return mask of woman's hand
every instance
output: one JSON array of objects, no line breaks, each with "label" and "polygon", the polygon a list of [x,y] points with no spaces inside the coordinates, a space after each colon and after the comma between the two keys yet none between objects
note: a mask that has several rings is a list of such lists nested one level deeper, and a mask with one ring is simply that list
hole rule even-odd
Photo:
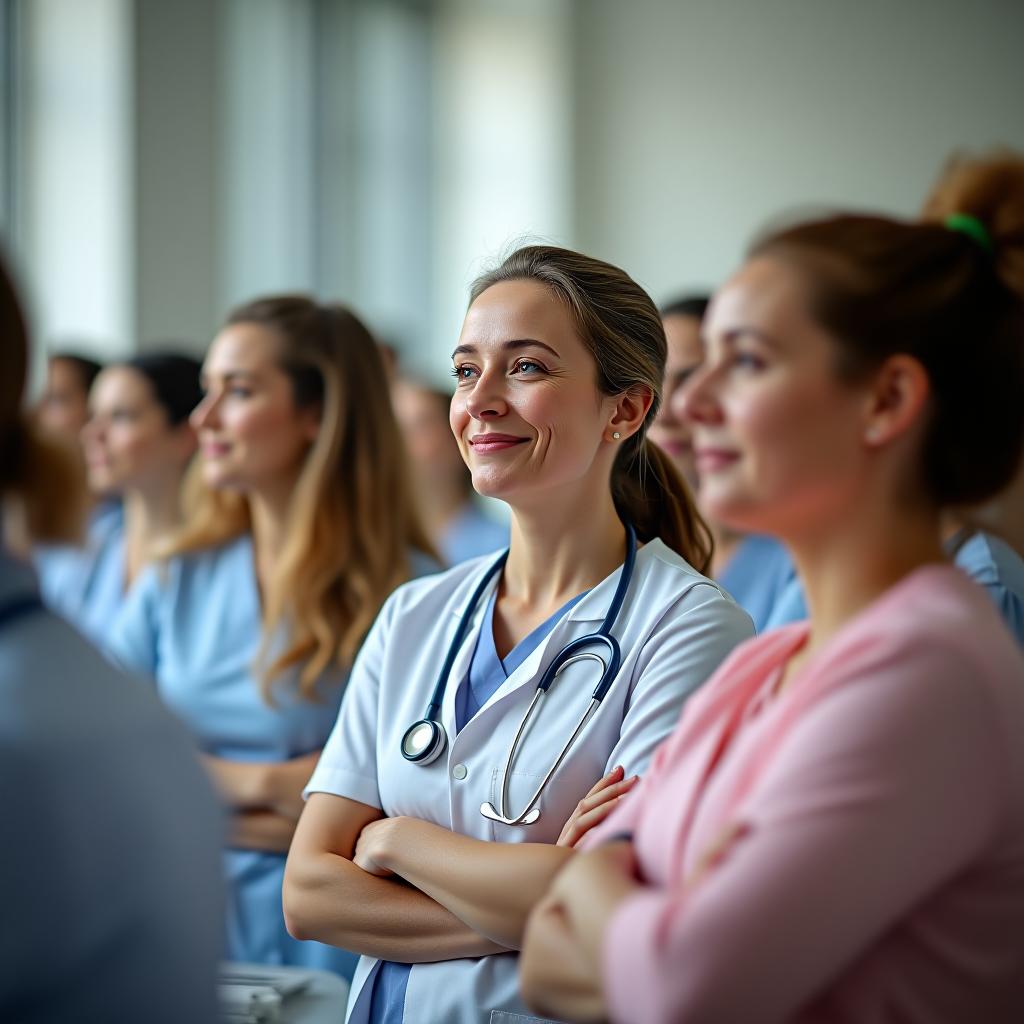
[{"label": "woman's hand", "polygon": [[582,837],[606,818],[617,805],[619,799],[631,790],[639,780],[639,776],[624,777],[624,770],[622,766],[615,766],[611,771],[601,778],[578,804],[562,830],[556,845],[568,847],[575,847]]},{"label": "woman's hand", "polygon": [[223,800],[235,811],[270,811],[296,822],[303,809],[302,790],[316,766],[320,750],[281,762],[247,762],[230,760],[210,755],[201,755],[201,760]]},{"label": "woman's hand", "polygon": [[365,872],[383,878],[394,876],[394,871],[385,864],[389,845],[396,837],[396,833],[402,829],[402,818],[380,818],[364,826],[357,839],[352,861]]}]

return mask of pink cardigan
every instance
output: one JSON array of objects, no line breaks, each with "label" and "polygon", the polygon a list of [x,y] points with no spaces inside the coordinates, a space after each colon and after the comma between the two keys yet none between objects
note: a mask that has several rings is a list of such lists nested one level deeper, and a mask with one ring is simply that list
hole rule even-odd
[{"label": "pink cardigan", "polygon": [[648,775],[602,826],[587,837],[589,845],[630,830],[645,889],[616,910],[603,944],[605,989],[613,1021],[649,1024],[767,1024],[784,1021],[871,1024],[1020,1024],[1024,1019],[1024,661],[983,591],[952,567],[929,566],[906,578],[844,627],[831,643],[808,660],[779,696],[773,694],[782,666],[808,635],[804,622],[742,644],[689,703],[674,734],[658,751]]}]

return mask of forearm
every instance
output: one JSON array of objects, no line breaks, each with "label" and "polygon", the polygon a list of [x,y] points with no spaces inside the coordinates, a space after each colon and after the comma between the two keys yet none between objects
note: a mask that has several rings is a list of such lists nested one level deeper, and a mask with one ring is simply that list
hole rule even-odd
[{"label": "forearm", "polygon": [[301,792],[315,767],[320,751],[281,762],[242,762],[206,755],[202,760],[221,796],[232,807],[239,810],[270,810],[297,821],[303,806]]},{"label": "forearm", "polygon": [[582,956],[574,943],[561,908],[548,902],[531,915],[526,930],[520,964],[520,987],[525,1001],[536,1012],[545,1016],[571,1021],[604,1020],[606,1015],[599,974]]},{"label": "forearm", "polygon": [[248,810],[235,812],[231,817],[228,845],[235,848],[259,850],[278,853],[287,853],[295,831],[296,823],[292,818],[266,810]]},{"label": "forearm", "polygon": [[482,936],[429,896],[394,879],[373,876],[338,854],[324,853],[288,860],[283,895],[285,916],[290,933],[298,939],[313,939],[381,959],[412,963],[482,956],[504,951],[503,947]]},{"label": "forearm", "polygon": [[450,911],[474,930],[506,948],[519,949],[528,914],[545,894],[554,877],[575,853],[571,848],[536,843],[510,844],[477,840],[413,818],[393,819],[394,829],[386,845],[384,865]]}]

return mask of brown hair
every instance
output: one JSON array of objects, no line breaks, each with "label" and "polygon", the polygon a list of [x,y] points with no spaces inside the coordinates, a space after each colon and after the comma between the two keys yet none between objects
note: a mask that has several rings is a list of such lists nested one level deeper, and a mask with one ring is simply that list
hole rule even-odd
[{"label": "brown hair", "polygon": [[[321,407],[321,427],[308,455],[291,500],[286,541],[264,597],[264,641],[259,661],[264,662],[269,642],[281,625],[288,627],[289,645],[262,671],[263,691],[269,699],[271,681],[288,667],[302,664],[298,686],[303,697],[314,698],[316,679],[333,663],[347,668],[388,594],[411,576],[410,549],[434,554],[414,509],[402,443],[391,406],[384,364],[370,333],[352,312],[339,305],[320,305],[304,295],[261,298],[233,310],[226,324],[256,324],[274,332],[281,344],[280,366],[291,380],[295,405]],[[213,491],[193,479],[193,507],[188,526],[169,554],[176,554],[226,542],[251,528],[245,495]]]},{"label": "brown hair", "polygon": [[643,542],[658,537],[701,572],[707,572],[713,547],[710,531],[698,512],[686,483],[667,455],[646,438],[646,430],[656,415],[660,400],[668,346],[661,318],[650,296],[620,268],[570,250],[548,246],[523,246],[512,253],[498,267],[476,278],[471,288],[471,303],[495,283],[516,280],[535,280],[547,286],[569,309],[580,337],[595,360],[598,390],[608,395],[619,395],[639,386],[650,388],[655,396],[642,428],[623,443],[614,465],[611,483],[616,508],[623,520],[632,524]]},{"label": "brown hair", "polygon": [[80,540],[86,502],[83,461],[54,440],[41,435],[33,424],[26,420],[22,408],[27,372],[29,344],[25,319],[14,287],[2,262],[0,262],[0,499],[14,498],[16,511],[30,543]]},{"label": "brown hair", "polygon": [[933,222],[902,222],[880,216],[837,216],[781,230],[755,243],[749,255],[784,259],[797,267],[810,286],[813,315],[839,345],[839,372],[853,380],[876,369],[889,357],[901,352],[915,357],[928,373],[931,389],[929,421],[922,451],[921,484],[937,506],[971,505],[990,498],[1009,482],[1020,460],[1024,436],[1024,304],[1019,273],[1024,250],[1024,160],[1011,161],[977,162],[968,174],[959,174],[955,213],[978,219],[992,238],[992,250],[970,234]]}]

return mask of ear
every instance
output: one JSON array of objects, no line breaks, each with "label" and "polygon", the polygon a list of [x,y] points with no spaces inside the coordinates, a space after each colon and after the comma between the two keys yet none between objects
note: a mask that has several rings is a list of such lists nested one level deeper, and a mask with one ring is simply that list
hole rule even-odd
[{"label": "ear", "polygon": [[[614,440],[620,443],[638,431],[642,426],[651,407],[654,397],[653,389],[645,385],[637,385],[615,399],[611,417],[605,432],[606,440]],[[616,431],[621,437],[612,438]]]},{"label": "ear", "polygon": [[864,444],[870,448],[880,448],[890,443],[921,422],[931,393],[931,388],[927,373],[921,363],[915,357],[905,354],[898,354],[887,359],[876,373],[867,398],[862,433]]}]

